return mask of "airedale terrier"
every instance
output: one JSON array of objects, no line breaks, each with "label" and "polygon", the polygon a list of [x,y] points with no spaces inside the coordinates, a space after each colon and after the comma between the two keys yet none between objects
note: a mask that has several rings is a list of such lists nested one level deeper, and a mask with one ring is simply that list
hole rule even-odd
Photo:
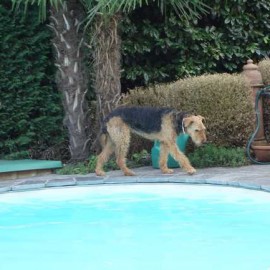
[{"label": "airedale terrier", "polygon": [[104,163],[106,162],[114,151],[116,156],[116,161],[121,170],[128,176],[133,176],[134,172],[129,169],[126,164],[126,157],[130,142],[131,132],[139,135],[147,139],[160,141],[160,168],[163,173],[173,173],[173,170],[167,167],[167,161],[169,153],[177,160],[182,168],[189,174],[197,172],[191,165],[187,157],[179,149],[176,143],[176,137],[183,132],[187,133],[191,138],[195,145],[199,146],[207,141],[205,133],[206,129],[203,123],[204,118],[199,115],[189,115],[183,112],[179,112],[171,108],[136,107],[119,107],[113,111],[105,118],[101,136],[102,152],[99,154],[95,171],[97,175],[101,176],[105,175],[103,168]]}]

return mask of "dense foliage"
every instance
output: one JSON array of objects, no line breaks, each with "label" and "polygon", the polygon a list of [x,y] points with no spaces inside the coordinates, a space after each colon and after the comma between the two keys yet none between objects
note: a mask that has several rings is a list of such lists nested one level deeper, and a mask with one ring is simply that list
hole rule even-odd
[{"label": "dense foliage", "polygon": [[38,15],[35,10],[31,10],[29,15],[22,19],[22,14],[13,15],[10,11],[9,1],[5,1],[0,4],[0,97],[0,152],[2,157],[8,154],[10,158],[33,157],[40,157],[43,151],[63,140],[62,119],[62,110],[60,97],[54,86],[54,69],[53,65],[50,41],[50,33],[45,25],[40,25],[37,20]]},{"label": "dense foliage", "polygon": [[241,70],[247,59],[252,58],[256,62],[270,53],[270,38],[269,34],[270,28],[270,0],[233,0],[227,1],[207,0],[204,2],[211,7],[210,13],[201,16],[199,20],[195,19],[185,22],[180,19],[169,9],[165,18],[155,6],[145,6],[126,17],[122,25],[123,71],[122,82],[124,91],[131,88],[158,82],[169,82],[186,76],[220,72],[228,72],[232,73]]},{"label": "dense foliage", "polygon": [[[124,18],[121,31],[122,43],[122,88],[124,92],[130,88],[160,82],[170,82],[184,77],[208,73],[227,72],[233,73],[241,70],[247,59],[251,58],[257,62],[265,56],[269,56],[270,6],[270,0],[230,0],[226,1],[212,0],[204,0],[211,8],[208,14],[204,14],[201,18],[187,21],[182,21],[168,6],[166,16],[162,15],[155,5],[144,6]],[[51,51],[51,34],[46,25],[38,23],[38,12],[31,7],[24,20],[22,14],[14,15],[10,10],[11,0],[2,0],[0,4],[0,140],[0,157],[16,154],[16,157],[40,157],[45,155],[54,156],[47,152],[60,142],[64,141],[65,132],[62,128],[63,112],[59,95],[54,85],[54,76],[53,57]],[[230,132],[235,126],[230,125],[224,130],[219,132],[228,139],[225,144],[234,145],[243,145],[247,136],[253,128],[253,120],[251,116],[247,123],[245,119],[236,119],[241,124],[245,124],[244,133],[235,134]],[[213,115],[221,114],[220,120],[209,119],[218,127],[226,121],[225,114],[216,103],[217,106],[206,113]],[[224,104],[241,104],[243,96],[235,90]],[[241,115],[241,110],[247,110],[240,106],[234,111]],[[191,92],[185,95],[191,97],[195,94]],[[147,95],[156,95],[155,90]],[[219,130],[213,126],[211,132]],[[177,105],[181,105],[176,98]],[[186,103],[186,98],[181,101]],[[143,93],[143,99],[147,94]]]}]

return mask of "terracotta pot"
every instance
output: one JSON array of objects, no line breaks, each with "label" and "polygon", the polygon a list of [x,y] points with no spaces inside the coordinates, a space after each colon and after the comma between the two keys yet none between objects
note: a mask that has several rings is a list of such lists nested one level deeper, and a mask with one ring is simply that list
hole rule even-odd
[{"label": "terracotta pot", "polygon": [[253,150],[257,160],[260,161],[265,162],[269,162],[270,160],[270,144],[264,141],[257,142],[255,141],[251,146],[252,150]]}]

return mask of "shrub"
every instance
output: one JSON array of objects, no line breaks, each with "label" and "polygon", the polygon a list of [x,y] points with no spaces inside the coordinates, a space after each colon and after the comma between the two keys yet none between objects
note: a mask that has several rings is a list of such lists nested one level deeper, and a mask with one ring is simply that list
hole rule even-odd
[{"label": "shrub", "polygon": [[263,60],[258,63],[259,71],[260,71],[262,75],[263,83],[266,85],[270,85],[270,59],[265,59]]},{"label": "shrub", "polygon": [[[69,164],[60,169],[56,170],[58,174],[84,174],[93,173],[95,170],[97,160],[96,156],[92,155],[87,161],[81,163],[73,164]],[[140,152],[132,154],[130,158],[127,162],[128,167],[133,168],[144,166],[148,166],[151,165],[151,161],[149,153],[145,150],[143,150]],[[111,158],[108,162],[104,164],[104,169],[105,171],[118,170],[119,168],[117,164],[116,163],[115,158]]]},{"label": "shrub", "polygon": [[212,143],[222,146],[244,146],[253,130],[255,121],[252,100],[252,92],[242,75],[217,74],[213,75],[206,75],[188,78],[169,84],[162,84],[146,88],[138,88],[125,95],[122,102],[127,105],[146,105],[168,107],[172,107],[181,111],[185,111],[203,115],[206,119],[206,123],[208,138]]},{"label": "shrub", "polygon": [[195,168],[218,167],[236,167],[245,165],[249,164],[249,163],[245,155],[245,150],[239,147],[235,148],[218,147],[213,145],[208,145],[198,148],[192,153],[188,155],[189,158],[192,164]]}]

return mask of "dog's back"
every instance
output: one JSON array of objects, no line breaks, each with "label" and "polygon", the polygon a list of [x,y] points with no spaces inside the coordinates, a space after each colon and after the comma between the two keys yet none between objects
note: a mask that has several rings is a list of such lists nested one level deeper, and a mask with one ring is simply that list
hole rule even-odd
[{"label": "dog's back", "polygon": [[119,107],[113,111],[106,117],[104,121],[103,132],[106,133],[106,124],[110,119],[114,117],[118,117],[122,119],[130,128],[136,131],[148,133],[161,131],[162,118],[164,115],[174,111],[174,109],[168,108],[141,107]]}]

